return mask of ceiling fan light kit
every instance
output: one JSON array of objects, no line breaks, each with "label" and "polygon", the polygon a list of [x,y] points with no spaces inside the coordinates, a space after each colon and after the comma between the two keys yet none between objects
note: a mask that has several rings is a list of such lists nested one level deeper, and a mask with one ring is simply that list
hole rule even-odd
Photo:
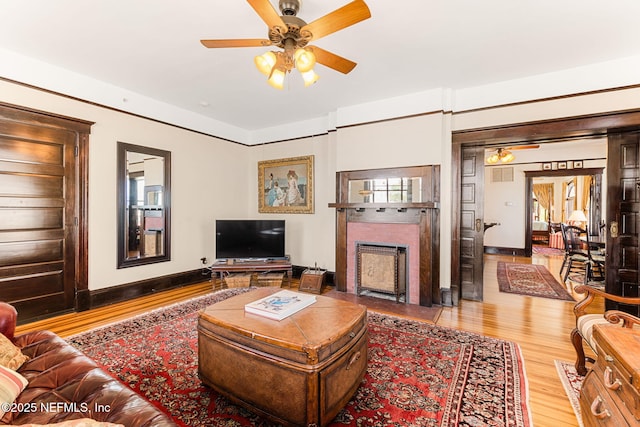
[{"label": "ceiling fan light kit", "polygon": [[306,87],[318,81],[319,77],[313,68],[317,62],[342,73],[347,74],[356,66],[355,62],[314,46],[306,46],[312,41],[346,28],[370,17],[369,8],[363,0],[356,0],[308,24],[296,16],[300,8],[301,0],[279,0],[280,16],[268,0],[246,0],[268,26],[268,39],[200,40],[206,48],[278,46],[284,51],[270,51],[255,57],[254,62],[259,71],[268,78],[268,82],[273,88],[282,89],[286,75],[296,68],[300,73]]},{"label": "ceiling fan light kit", "polygon": [[499,162],[504,163],[509,163],[516,159],[511,150],[535,149],[539,148],[539,144],[533,144],[531,145],[510,146],[509,149],[501,148],[497,148],[496,152],[491,154],[486,159],[487,164],[495,164]]},{"label": "ceiling fan light kit", "polygon": [[499,162],[504,163],[508,163],[514,160],[515,156],[508,150],[501,148],[499,148],[496,153],[492,154],[486,159],[487,163],[491,164],[495,164]]}]

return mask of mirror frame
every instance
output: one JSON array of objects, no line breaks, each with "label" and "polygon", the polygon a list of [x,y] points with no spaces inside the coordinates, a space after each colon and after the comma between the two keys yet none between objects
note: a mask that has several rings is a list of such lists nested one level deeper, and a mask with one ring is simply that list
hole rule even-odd
[{"label": "mirror frame", "polygon": [[[117,230],[118,235],[117,266],[118,269],[161,262],[170,261],[171,225],[171,152],[159,149],[135,145],[122,142],[117,142],[117,211],[118,215]],[[164,177],[163,206],[165,226],[164,228],[165,232],[163,236],[163,245],[164,251],[162,255],[133,258],[129,258],[125,255],[127,251],[126,244],[127,239],[126,232],[126,222],[128,217],[126,208],[127,164],[127,152],[132,152],[150,155],[164,158]]]}]

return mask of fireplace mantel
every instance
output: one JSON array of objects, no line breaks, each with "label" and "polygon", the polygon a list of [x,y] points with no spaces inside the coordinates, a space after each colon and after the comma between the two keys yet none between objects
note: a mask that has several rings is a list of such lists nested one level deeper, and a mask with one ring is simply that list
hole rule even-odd
[{"label": "fireplace mantel", "polygon": [[377,211],[394,210],[394,209],[402,212],[407,211],[407,209],[439,209],[439,203],[435,202],[425,202],[423,203],[329,203],[329,207],[335,208],[340,210],[347,209],[353,209],[361,211],[368,209],[372,209]]},{"label": "fireplace mantel", "polygon": [[[338,291],[348,292],[347,285],[348,244],[350,240],[348,234],[348,223],[397,224],[417,224],[418,241],[417,248],[410,249],[419,253],[418,269],[419,267],[418,283],[410,283],[409,286],[419,286],[419,304],[425,306],[441,303],[439,284],[439,216],[440,172],[439,165],[401,168],[337,172],[337,186],[336,203],[330,203],[329,207],[336,209],[336,269],[334,281]],[[349,201],[349,180],[380,179],[384,177],[417,177],[421,179],[419,202],[366,203],[354,203]]]}]

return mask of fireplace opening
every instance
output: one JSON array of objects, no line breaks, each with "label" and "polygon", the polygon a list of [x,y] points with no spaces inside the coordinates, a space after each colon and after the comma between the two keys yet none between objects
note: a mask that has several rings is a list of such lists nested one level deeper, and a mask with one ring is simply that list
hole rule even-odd
[{"label": "fireplace opening", "polygon": [[355,285],[357,294],[389,299],[393,299],[397,302],[407,303],[406,287],[408,267],[407,246],[363,243],[356,243],[356,281]]}]

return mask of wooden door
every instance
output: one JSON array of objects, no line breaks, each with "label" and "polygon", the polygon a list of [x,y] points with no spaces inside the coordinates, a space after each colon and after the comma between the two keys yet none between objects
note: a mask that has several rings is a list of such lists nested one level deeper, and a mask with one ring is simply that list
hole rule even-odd
[{"label": "wooden door", "polygon": [[[640,176],[640,133],[635,132],[609,134],[608,143],[607,179],[608,185],[607,200],[607,241],[606,246],[607,254],[605,267],[606,271],[606,291],[612,294],[635,297],[639,296],[638,286],[639,250],[638,234],[639,230],[640,196],[639,180]],[[609,302],[606,309],[618,309],[629,312],[637,316],[640,312],[636,306],[627,306]]]},{"label": "wooden door", "polygon": [[460,227],[460,276],[461,298],[481,301],[483,297],[483,257],[484,251],[483,236],[484,232],[483,211],[484,202],[483,198],[484,180],[484,149],[480,147],[471,147],[462,149],[461,176],[461,199],[460,204],[461,208]]},{"label": "wooden door", "polygon": [[23,112],[0,109],[0,299],[14,305],[17,309],[21,320],[37,318],[74,309],[78,282],[82,282],[84,271],[78,271],[78,264],[86,257],[79,254],[78,243],[79,200],[78,195],[79,182],[77,161],[79,132],[73,130],[50,126],[51,117],[40,118],[32,122],[33,116],[21,121]]}]

